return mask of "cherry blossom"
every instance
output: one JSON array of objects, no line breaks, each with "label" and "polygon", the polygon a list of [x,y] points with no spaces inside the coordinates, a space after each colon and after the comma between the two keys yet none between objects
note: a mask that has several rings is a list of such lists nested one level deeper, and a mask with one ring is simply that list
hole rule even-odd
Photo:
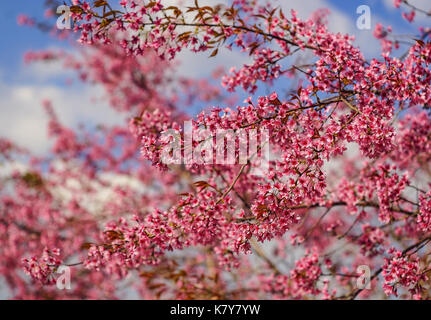
[{"label": "cherry blossom", "polygon": [[[294,9],[289,12],[256,1],[236,0],[229,6],[191,4],[188,8],[165,5],[165,1],[75,1],[71,9],[75,33],[79,39],[74,53],[51,49],[26,53],[25,63],[56,62],[75,72],[78,80],[103,89],[103,101],[117,112],[122,124],[107,126],[101,113],[98,126],[82,125],[78,130],[64,125],[55,113],[60,107],[48,99],[41,102],[48,119],[48,133],[53,145],[48,155],[37,157],[6,139],[0,139],[0,162],[8,170],[0,170],[0,274],[15,299],[71,298],[86,299],[120,298],[132,291],[144,299],[348,299],[391,296],[420,299],[428,299],[430,287],[428,281],[431,214],[430,168],[431,126],[429,111],[431,104],[431,45],[428,28],[408,46],[394,41],[392,28],[378,23],[373,33],[382,43],[381,55],[367,60],[350,35],[331,32],[328,28],[329,10],[319,10],[306,19],[300,19]],[[229,69],[204,70],[213,76],[201,79],[178,73],[179,52],[204,53],[211,59],[229,50],[248,55],[247,62]],[[55,287],[59,266],[72,268],[72,289],[61,291]],[[393,1],[402,16],[411,23],[420,10],[406,1]],[[357,286],[359,265],[371,269],[371,290]],[[176,135],[179,147],[171,152],[183,159],[178,163],[165,163],[166,150]],[[228,133],[223,139],[232,140],[232,145],[205,149],[221,130]],[[234,154],[234,163],[216,163],[217,152]],[[271,152],[263,174],[257,174],[266,145]],[[240,162],[240,148],[252,149],[254,139],[259,147]],[[38,25],[21,16],[20,24]],[[207,155],[208,161],[193,161]],[[400,47],[407,53],[398,56]]]}]

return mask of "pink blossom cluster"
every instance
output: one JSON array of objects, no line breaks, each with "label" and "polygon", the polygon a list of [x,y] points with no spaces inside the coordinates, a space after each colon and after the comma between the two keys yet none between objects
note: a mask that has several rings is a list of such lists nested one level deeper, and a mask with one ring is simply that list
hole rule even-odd
[{"label": "pink blossom cluster", "polygon": [[391,258],[385,258],[385,263],[382,268],[385,282],[383,286],[384,290],[387,295],[398,295],[398,286],[402,286],[407,287],[415,299],[421,299],[422,282],[429,279],[420,267],[418,258],[412,257],[405,257],[401,251],[398,251],[392,248],[388,252]]},{"label": "pink blossom cluster", "polygon": [[55,279],[53,275],[55,268],[61,265],[62,261],[55,257],[60,255],[60,249],[54,249],[50,252],[46,247],[42,254],[41,259],[35,256],[28,259],[23,259],[24,268],[25,272],[38,281],[46,285],[55,283]]},{"label": "pink blossom cluster", "polygon": [[[48,156],[35,157],[6,139],[0,139],[0,164],[8,164],[0,173],[0,272],[14,298],[72,298],[89,299],[120,298],[126,289],[145,299],[248,299],[269,298],[292,299],[349,299],[393,295],[403,298],[429,298],[428,277],[431,210],[429,184],[431,78],[431,44],[427,29],[407,47],[392,38],[392,28],[377,24],[374,34],[382,43],[381,56],[367,60],[349,35],[328,31],[328,10],[319,10],[307,19],[300,19],[294,10],[286,14],[280,9],[246,0],[234,0],[230,6],[192,4],[187,8],[165,5],[164,1],[121,0],[115,7],[110,1],[94,2],[74,0],[72,9],[75,29],[81,37],[75,54],[51,50],[27,53],[26,62],[60,62],[86,84],[103,88],[102,100],[126,120],[115,126],[106,125],[101,113],[98,126],[83,125],[77,129],[65,126],[56,115],[54,105],[48,100],[41,102],[48,116],[48,133],[53,145]],[[163,162],[164,147],[172,143],[165,133],[177,131],[183,143],[177,152],[184,158],[190,157],[187,147],[200,148],[220,129],[235,135],[234,150],[241,144],[251,148],[251,139],[264,140],[259,132],[268,131],[270,152],[267,170],[261,175],[254,174],[264,150],[262,145],[242,163],[229,164],[188,162],[168,165]],[[185,49],[195,53],[208,51],[211,59],[224,49],[250,54],[249,62],[226,71],[217,67],[210,78],[200,79],[177,73],[176,55]],[[61,292],[53,286],[55,271],[64,264],[74,267],[72,290]],[[366,265],[371,269],[372,290],[357,287],[357,267]],[[394,1],[395,6],[414,10],[405,17],[412,22],[416,10],[406,1]],[[198,134],[187,140],[186,120]],[[404,56],[397,57],[397,48],[407,49]],[[24,157],[25,166],[16,166],[16,162]],[[242,103],[237,101],[244,93],[248,96]],[[223,155],[231,150],[222,146]],[[384,285],[376,280],[383,275]]]}]

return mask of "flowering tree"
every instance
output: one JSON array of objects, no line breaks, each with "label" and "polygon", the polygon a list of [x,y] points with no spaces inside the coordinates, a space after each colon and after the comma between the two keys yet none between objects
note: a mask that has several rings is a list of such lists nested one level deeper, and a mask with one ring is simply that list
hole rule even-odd
[{"label": "flowering tree", "polygon": [[[7,164],[22,155],[29,160],[25,171],[12,171],[0,181],[0,272],[14,298],[117,298],[133,291],[142,298],[205,299],[322,299],[381,298],[387,296],[426,299],[430,293],[431,191],[430,187],[431,119],[428,110],[431,104],[431,54],[430,29],[422,28],[421,33],[399,58],[393,51],[403,45],[391,36],[391,30],[378,24],[374,34],[382,43],[382,56],[368,61],[347,35],[330,33],[326,25],[327,10],[318,11],[306,20],[300,20],[293,9],[290,13],[253,0],[234,0],[228,5],[202,5],[196,1],[186,7],[164,5],[163,1],[122,0],[117,4],[101,0],[89,2],[74,1],[71,9],[75,32],[80,33],[81,53],[72,55],[57,51],[27,53],[27,61],[57,59],[78,72],[83,81],[103,85],[110,105],[131,120],[125,125],[75,131],[60,124],[49,100],[43,103],[50,119],[49,134],[55,142],[50,156],[38,159],[9,141],[0,139],[0,160]],[[249,54],[250,62],[227,72],[216,70],[213,79],[198,80],[175,76],[175,56],[182,50],[207,51],[210,58],[225,50],[239,50]],[[215,154],[200,146],[215,139],[218,129],[234,134],[235,149],[222,144],[223,157],[233,152],[235,163],[215,162]],[[267,168],[255,173],[264,144],[242,162],[238,156],[241,143],[250,149],[250,136],[263,143],[263,131],[270,134],[265,144],[271,149]],[[72,289],[61,291],[56,285],[61,267],[71,267]],[[193,161],[195,153],[187,148],[185,121],[189,123],[194,133],[189,146],[207,160]],[[191,118],[187,109],[196,103],[206,108],[210,103],[224,106],[208,108]],[[412,12],[404,17],[411,22],[419,9],[404,1],[394,1],[396,7],[404,6]],[[234,92],[242,88],[252,95],[243,102],[237,102]],[[165,133],[176,132],[181,144],[176,150],[169,149],[173,136]],[[169,164],[164,160],[175,153],[184,161]],[[261,87],[271,88],[271,94],[255,97]],[[225,92],[213,82],[221,77]],[[33,23],[21,17],[23,23]]]}]

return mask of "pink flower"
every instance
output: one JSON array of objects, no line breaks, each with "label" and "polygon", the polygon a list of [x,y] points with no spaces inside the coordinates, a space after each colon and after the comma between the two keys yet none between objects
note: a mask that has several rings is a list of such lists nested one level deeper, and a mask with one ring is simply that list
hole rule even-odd
[{"label": "pink flower", "polygon": [[409,11],[411,12],[407,14],[403,12],[402,15],[404,19],[405,19],[409,22],[413,22],[415,15],[415,10],[411,10],[413,11]]},{"label": "pink flower", "polygon": [[399,8],[402,1],[403,0],[393,0],[393,3],[396,8]]}]

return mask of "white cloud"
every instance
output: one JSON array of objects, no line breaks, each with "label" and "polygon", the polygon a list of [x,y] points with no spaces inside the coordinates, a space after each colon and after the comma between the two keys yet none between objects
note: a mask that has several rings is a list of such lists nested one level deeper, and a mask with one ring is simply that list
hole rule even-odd
[{"label": "white cloud", "polygon": [[0,163],[0,177],[4,177],[8,176],[12,173],[15,172],[24,173],[28,171],[28,166],[22,162],[14,161],[9,161],[4,163]]},{"label": "white cloud", "polygon": [[[60,160],[56,160],[53,164],[56,169],[60,171],[64,170],[73,174],[76,178],[68,178],[64,184],[58,184],[50,190],[57,201],[66,204],[77,196],[74,190],[80,190],[85,187],[90,188],[96,192],[82,193],[79,194],[79,201],[81,206],[93,214],[103,216],[106,214],[106,203],[113,201],[120,203],[117,200],[115,188],[120,187],[126,187],[138,192],[144,192],[148,195],[155,194],[156,191],[145,185],[138,179],[131,176],[111,173],[101,173],[98,177],[104,182],[103,185],[96,181],[80,175],[79,168],[74,166],[73,162],[65,163]],[[55,180],[55,176],[50,177]]]},{"label": "white cloud", "polygon": [[195,53],[188,50],[184,50],[178,55],[179,65],[177,73],[182,76],[197,78],[204,78],[209,76],[217,66],[223,66],[227,72],[233,65],[238,67],[249,62],[250,58],[246,55],[234,50],[233,51],[223,48],[215,57],[209,58],[211,51],[200,53]]},{"label": "white cloud", "polygon": [[64,63],[59,60],[55,60],[48,63],[40,61],[39,62],[35,62],[25,65],[21,72],[23,78],[29,78],[34,81],[43,82],[55,78],[59,78],[64,79],[68,77],[72,77],[75,73],[71,70],[64,67]]},{"label": "white cloud", "polygon": [[[0,95],[2,98],[0,101],[0,136],[8,138],[15,142],[19,145],[26,148],[39,155],[46,153],[50,146],[50,142],[47,136],[47,130],[48,118],[41,104],[44,99],[48,99],[52,101],[55,110],[59,118],[65,125],[77,128],[79,123],[94,124],[102,122],[108,124],[112,124],[119,123],[124,118],[107,106],[107,103],[94,101],[93,97],[97,96],[101,96],[101,88],[78,85],[66,86],[39,83],[31,85],[9,84],[0,79]],[[27,76],[31,73],[27,72]],[[36,77],[40,77],[39,73]]]}]

